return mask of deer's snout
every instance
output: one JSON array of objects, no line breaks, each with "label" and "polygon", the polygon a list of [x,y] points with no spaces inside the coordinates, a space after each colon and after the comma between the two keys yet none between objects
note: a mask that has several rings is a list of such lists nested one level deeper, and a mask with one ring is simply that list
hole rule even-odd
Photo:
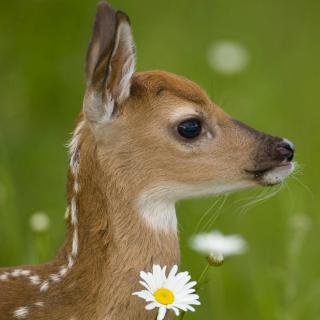
[{"label": "deer's snout", "polygon": [[290,141],[286,139],[282,139],[276,146],[275,148],[275,152],[277,156],[277,160],[278,159],[281,161],[286,161],[290,162],[293,160],[294,156],[294,144]]},{"label": "deer's snout", "polygon": [[277,184],[281,182],[294,171],[295,165],[292,161],[294,157],[294,147],[293,143],[286,139],[271,136],[267,135],[262,135],[255,158],[255,170],[246,170],[249,174],[253,174],[254,179],[258,180],[261,184],[266,185],[273,185]]},{"label": "deer's snout", "polygon": [[267,167],[277,165],[277,163],[290,162],[294,159],[294,147],[293,143],[286,139],[271,136],[267,135],[264,135],[258,146],[256,155],[255,160],[257,161],[256,165],[259,167]]}]

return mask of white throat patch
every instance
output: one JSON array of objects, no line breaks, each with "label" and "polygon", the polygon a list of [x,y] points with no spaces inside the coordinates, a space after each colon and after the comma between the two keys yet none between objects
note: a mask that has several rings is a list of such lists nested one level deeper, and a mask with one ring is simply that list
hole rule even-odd
[{"label": "white throat patch", "polygon": [[156,188],[149,191],[145,192],[139,197],[138,202],[138,211],[141,216],[148,226],[155,230],[164,231],[170,231],[177,232],[177,220],[175,206],[175,202],[169,200],[164,197],[162,199],[160,189]]},{"label": "white throat patch", "polygon": [[175,207],[175,203],[179,200],[196,197],[221,194],[250,187],[255,186],[257,182],[251,181],[239,181],[220,183],[209,182],[196,185],[191,185],[179,183],[172,183],[165,186],[156,186],[147,191],[143,192],[138,199],[137,203],[138,211],[148,226],[155,230],[164,231],[172,231],[177,232],[177,220]]}]

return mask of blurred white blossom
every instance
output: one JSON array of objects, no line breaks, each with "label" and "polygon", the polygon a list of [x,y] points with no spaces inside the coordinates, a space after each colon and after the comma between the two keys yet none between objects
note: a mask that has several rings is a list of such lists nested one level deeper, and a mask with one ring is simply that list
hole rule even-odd
[{"label": "blurred white blossom", "polygon": [[289,223],[294,231],[308,231],[310,228],[312,223],[310,219],[307,215],[303,214],[296,214],[289,219]]},{"label": "blurred white blossom", "polygon": [[50,224],[50,220],[47,214],[43,212],[36,212],[31,216],[29,221],[31,229],[36,232],[40,232],[47,231],[49,228]]},{"label": "blurred white blossom", "polygon": [[199,252],[215,258],[219,261],[219,260],[223,261],[223,258],[227,256],[235,255],[244,253],[247,249],[247,243],[241,236],[237,235],[233,235],[225,236],[221,232],[217,231],[212,231],[208,233],[203,233],[196,235],[191,238],[190,244],[193,249]]},{"label": "blurred white blossom", "polygon": [[209,47],[208,52],[208,61],[210,66],[215,70],[223,74],[230,75],[238,73],[242,71],[246,68],[248,64],[250,59],[249,54],[246,48],[240,43],[235,42],[225,40],[227,41],[221,41],[214,43]]}]

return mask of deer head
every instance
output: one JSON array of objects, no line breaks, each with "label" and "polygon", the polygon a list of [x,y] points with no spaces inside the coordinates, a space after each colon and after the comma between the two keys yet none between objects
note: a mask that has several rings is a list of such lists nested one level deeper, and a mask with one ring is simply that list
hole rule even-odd
[{"label": "deer head", "polygon": [[[166,214],[177,200],[190,197],[222,193],[258,185],[271,186],[281,182],[295,169],[292,162],[294,151],[293,144],[287,140],[269,135],[255,130],[232,118],[216,105],[198,85],[185,78],[164,71],[135,72],[135,49],[129,19],[124,13],[114,11],[107,3],[101,3],[98,8],[92,40],[88,50],[86,70],[87,87],[84,102],[84,116],[96,145],[96,154],[101,170],[113,171],[124,190],[131,186],[135,191],[136,203],[139,211],[149,224],[161,228],[167,226],[170,215]],[[175,227],[174,218],[168,223]]]}]

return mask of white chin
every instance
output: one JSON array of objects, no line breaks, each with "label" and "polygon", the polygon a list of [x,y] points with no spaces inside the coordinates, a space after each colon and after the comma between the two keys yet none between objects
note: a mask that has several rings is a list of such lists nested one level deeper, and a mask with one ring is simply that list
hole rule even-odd
[{"label": "white chin", "polygon": [[285,179],[294,171],[295,167],[295,163],[287,163],[287,164],[276,167],[269,171],[264,174],[261,180],[262,183],[266,185],[275,185],[281,183]]}]

